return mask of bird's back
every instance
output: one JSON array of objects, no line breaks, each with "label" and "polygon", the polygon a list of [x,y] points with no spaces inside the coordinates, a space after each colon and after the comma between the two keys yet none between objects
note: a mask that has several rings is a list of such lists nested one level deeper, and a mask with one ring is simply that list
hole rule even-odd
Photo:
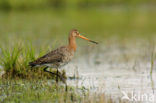
[{"label": "bird's back", "polygon": [[72,58],[74,54],[74,53],[70,48],[69,50],[68,46],[63,46],[59,48],[56,48],[58,49],[52,51],[41,57],[32,62],[31,62],[28,64],[32,67],[37,66],[44,65],[56,68],[60,68],[59,67],[64,65],[69,62]]}]

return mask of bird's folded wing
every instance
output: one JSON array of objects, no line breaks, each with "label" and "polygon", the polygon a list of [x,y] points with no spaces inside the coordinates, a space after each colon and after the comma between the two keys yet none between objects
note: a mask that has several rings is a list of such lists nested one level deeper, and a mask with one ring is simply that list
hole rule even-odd
[{"label": "bird's folded wing", "polygon": [[59,53],[55,54],[57,53],[53,54],[49,54],[51,53],[48,54],[44,56],[39,58],[33,62],[33,63],[37,65],[46,64],[52,63],[61,62],[62,60],[62,54]]}]

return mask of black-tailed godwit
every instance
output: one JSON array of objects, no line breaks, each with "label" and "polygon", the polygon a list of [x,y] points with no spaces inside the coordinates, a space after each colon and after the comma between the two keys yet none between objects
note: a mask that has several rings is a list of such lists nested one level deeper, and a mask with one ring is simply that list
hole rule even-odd
[{"label": "black-tailed godwit", "polygon": [[54,50],[39,58],[34,61],[29,63],[29,64],[31,67],[40,66],[45,66],[44,71],[47,72],[54,74],[54,73],[51,72],[46,69],[49,68],[56,68],[57,70],[56,76],[57,75],[56,81],[58,81],[58,76],[62,79],[61,76],[58,75],[58,70],[61,67],[68,63],[73,57],[76,50],[76,40],[74,40],[78,37],[88,41],[92,42],[96,44],[98,44],[98,43],[87,38],[81,35],[80,34],[78,31],[79,30],[73,29],[69,34],[69,44],[67,46],[63,46]]}]

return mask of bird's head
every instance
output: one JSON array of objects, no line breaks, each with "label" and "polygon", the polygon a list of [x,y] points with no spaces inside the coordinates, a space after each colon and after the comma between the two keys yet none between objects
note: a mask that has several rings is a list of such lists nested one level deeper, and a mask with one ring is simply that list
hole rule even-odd
[{"label": "bird's head", "polygon": [[72,31],[71,29],[70,36],[71,37],[75,37],[73,38],[78,37],[88,41],[93,43],[98,44],[98,43],[87,38],[81,35],[77,29],[73,29]]}]

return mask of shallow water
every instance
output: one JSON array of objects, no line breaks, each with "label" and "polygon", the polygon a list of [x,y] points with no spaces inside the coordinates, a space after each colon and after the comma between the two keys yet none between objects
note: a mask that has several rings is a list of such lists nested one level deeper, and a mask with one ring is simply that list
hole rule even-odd
[{"label": "shallow water", "polygon": [[[68,85],[70,85],[75,86],[79,88],[84,87],[89,90],[93,93],[103,93],[106,95],[111,96],[111,97],[114,101],[119,102],[120,99],[121,101],[124,94],[127,95],[130,102],[146,102],[144,103],[156,102],[156,74],[155,65],[154,63],[154,67],[152,75],[152,80],[150,75],[151,65],[151,51],[153,50],[150,50],[148,45],[144,45],[144,48],[140,48],[140,44],[136,45],[134,49],[133,45],[117,45],[101,47],[97,50],[93,49],[93,53],[87,54],[81,57],[76,57],[72,63],[68,64],[65,68],[69,77],[74,76],[80,78],[78,79],[68,79],[67,81]],[[122,100],[126,100],[127,102],[127,98]]]}]

